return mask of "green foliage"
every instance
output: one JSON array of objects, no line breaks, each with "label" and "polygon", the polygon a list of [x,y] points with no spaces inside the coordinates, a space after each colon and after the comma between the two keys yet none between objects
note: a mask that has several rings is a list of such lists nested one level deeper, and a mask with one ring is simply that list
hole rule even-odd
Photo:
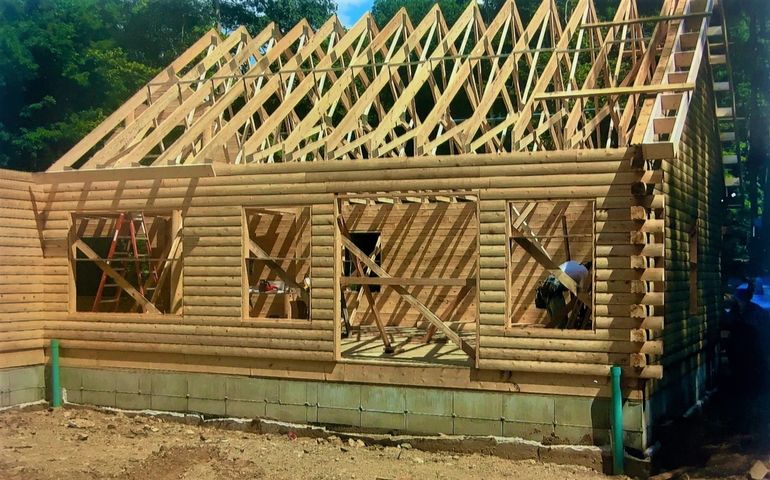
[{"label": "green foliage", "polygon": [[[727,272],[731,274],[754,274],[767,272],[770,268],[770,195],[763,194],[770,186],[770,65],[770,3],[765,0],[726,0],[724,6],[728,23],[727,33],[730,43],[730,52],[738,119],[737,137],[748,141],[735,146],[741,153],[742,164],[737,168],[727,172],[728,176],[741,177],[741,187],[737,194],[738,205],[728,209],[727,225],[729,229],[723,249],[723,257],[729,265],[746,264],[746,269],[743,273],[737,269]],[[725,153],[734,154],[734,149]],[[717,81],[728,81],[726,77]]]},{"label": "green foliage", "polygon": [[402,7],[405,8],[415,26],[419,23],[436,3],[439,5],[448,25],[452,26],[468,5],[468,2],[461,0],[374,0],[372,8],[372,13],[378,25],[382,27],[388,23]]},{"label": "green foliage", "polygon": [[282,30],[288,29],[305,16],[316,28],[335,12],[335,4],[330,0],[0,0],[0,150],[0,167],[28,170],[44,170],[210,28],[220,25],[226,32],[243,23],[254,34],[274,19]]}]

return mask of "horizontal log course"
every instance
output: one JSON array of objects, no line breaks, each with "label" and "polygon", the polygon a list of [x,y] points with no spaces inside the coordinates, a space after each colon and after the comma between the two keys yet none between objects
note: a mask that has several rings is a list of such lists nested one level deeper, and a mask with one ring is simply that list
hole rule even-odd
[{"label": "horizontal log course", "polygon": [[536,325],[529,325],[513,324],[507,327],[501,326],[491,326],[483,325],[479,326],[479,335],[485,338],[490,337],[505,337],[528,338],[553,339],[580,340],[587,340],[591,341],[604,340],[632,341],[627,328],[614,329],[581,330],[573,329],[562,329],[552,328]]},{"label": "horizontal log course", "polygon": [[[222,215],[214,217],[204,216],[190,216],[189,213],[184,217],[184,224],[185,228],[217,226],[236,226],[240,227],[242,223],[242,216],[240,212],[236,215],[230,215],[226,216]],[[194,209],[190,209],[189,211],[194,211]]]},{"label": "horizontal log course", "polygon": [[65,330],[57,328],[46,332],[52,338],[64,340],[101,341],[135,343],[140,343],[151,345],[159,343],[165,344],[205,346],[241,347],[265,349],[294,350],[299,354],[304,351],[332,351],[334,341],[303,338],[275,338],[236,336],[225,336],[189,334],[176,334],[161,332],[152,332],[148,333],[125,331],[79,330]]},{"label": "horizontal log course", "polygon": [[[65,210],[79,212],[94,210],[145,210],[149,208],[170,209],[181,209],[235,205],[240,204],[257,206],[300,205],[309,205],[328,201],[327,194],[309,194],[302,192],[288,193],[283,189],[281,194],[248,195],[208,197],[159,198],[151,200],[142,197],[135,199],[120,197],[98,200],[48,202],[46,208],[61,211]],[[428,184],[419,183],[409,184],[361,186],[359,190],[410,189],[427,189],[470,188],[479,189],[483,194],[506,199],[545,200],[554,198],[589,197],[600,199],[607,197],[628,197],[627,191],[616,184],[607,184],[576,186],[555,186],[546,188],[514,187],[495,185],[491,188],[485,188],[481,182],[457,179],[455,183],[433,181]]]},{"label": "horizontal log course", "polygon": [[[479,368],[518,372],[549,373],[571,375],[581,375],[603,377],[608,376],[610,371],[611,365],[598,365],[583,363],[569,363],[565,362],[561,363],[518,360],[487,360],[479,359]],[[641,369],[629,367],[623,369],[623,376],[643,378],[662,378],[663,370],[661,366],[648,366]]]},{"label": "horizontal log course", "polygon": [[[622,149],[603,149],[560,151],[516,152],[501,154],[480,154],[433,157],[429,156],[374,159],[369,159],[365,162],[349,160],[340,160],[333,162],[292,162],[269,164],[251,164],[237,165],[215,164],[216,177],[199,178],[200,184],[212,186],[235,182],[245,183],[254,182],[254,178],[263,179],[264,183],[274,183],[281,178],[286,178],[293,174],[300,174],[292,179],[299,182],[304,182],[302,175],[306,172],[337,172],[417,169],[449,169],[471,166],[501,166],[556,163],[579,164],[585,163],[628,160],[634,156],[634,147]],[[91,185],[91,189],[112,191],[120,184],[124,189],[177,186],[188,187],[191,183],[189,178],[164,178],[156,180],[94,181]],[[43,193],[51,192],[78,191],[78,184],[42,184],[39,187]]]},{"label": "horizontal log course", "polygon": [[[340,192],[365,192],[411,190],[462,190],[527,188],[532,186],[534,176],[543,187],[603,187],[605,192],[611,186],[634,184],[650,174],[634,171],[618,162],[609,162],[598,168],[568,165],[547,168],[512,165],[505,167],[479,167],[427,170],[382,170],[373,175],[369,172],[349,172],[343,176],[354,176],[349,180],[342,180],[339,173],[334,174],[335,178],[328,181],[291,182],[291,178],[277,178],[269,183],[259,183],[267,180],[262,176],[252,176],[248,182],[211,185],[207,185],[203,182],[193,190],[186,187],[168,187],[156,191],[155,195],[158,201],[175,200],[179,202],[188,198],[190,207],[228,206],[227,199],[251,196],[255,200],[229,202],[229,205],[270,205],[270,201],[262,200],[262,196],[272,195],[275,205],[329,204],[328,194]],[[59,192],[46,198],[49,207],[54,204],[83,202],[82,192]],[[149,197],[149,189],[121,189],[120,200],[134,201]],[[87,202],[96,202],[108,200],[115,196],[114,191],[100,191],[89,188]],[[154,208],[166,208],[166,204],[156,203]],[[293,194],[294,200],[281,197]]]},{"label": "horizontal log course", "polygon": [[485,336],[480,338],[480,345],[484,347],[501,348],[572,351],[595,352],[663,354],[663,342],[651,341],[640,344],[629,341],[611,340],[556,339],[527,338],[517,337],[491,337]]},{"label": "horizontal log course", "polygon": [[158,343],[141,343],[114,341],[83,340],[68,339],[60,341],[62,349],[101,350],[119,352],[144,352],[160,354],[167,353],[218,357],[227,356],[249,358],[258,358],[315,361],[333,361],[334,357],[333,351],[304,351],[246,347],[197,345]]},{"label": "horizontal log course", "polygon": [[4,341],[0,342],[0,352],[4,353],[9,352],[38,349],[42,349],[46,341],[42,338],[36,338],[32,339],[21,340],[11,341]]},{"label": "horizontal log course", "polygon": [[621,329],[628,328],[626,329],[638,328],[652,330],[663,330],[664,324],[664,316],[658,316],[656,317],[633,318],[631,317],[597,317],[595,320],[595,328],[600,329]]},{"label": "horizontal log course", "polygon": [[620,354],[581,352],[544,351],[532,350],[502,349],[490,348],[480,348],[480,358],[484,360],[516,360],[561,363],[582,363],[604,365],[613,365],[630,366],[630,356],[627,354]]},{"label": "horizontal log course", "polygon": [[189,262],[184,262],[183,269],[185,277],[203,277],[207,278],[218,277],[240,277],[242,272],[242,263],[240,262],[233,262],[229,265],[225,266],[219,265],[190,265]]}]

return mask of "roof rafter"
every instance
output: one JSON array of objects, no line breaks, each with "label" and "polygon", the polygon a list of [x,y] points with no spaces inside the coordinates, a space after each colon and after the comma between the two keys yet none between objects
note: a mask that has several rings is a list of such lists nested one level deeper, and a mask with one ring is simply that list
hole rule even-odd
[{"label": "roof rafter", "polygon": [[[659,16],[640,18],[636,0],[620,0],[612,20],[603,22],[597,15],[593,0],[579,0],[564,25],[554,0],[544,0],[527,24],[523,23],[514,0],[506,0],[487,26],[475,1],[470,3],[451,28],[436,4],[415,27],[403,8],[380,30],[368,13],[347,31],[334,16],[315,30],[304,20],[282,35],[273,23],[252,38],[242,26],[223,39],[211,30],[60,159],[49,170],[117,168],[208,163],[259,163],[525,151],[624,147],[630,144],[675,144],[689,104],[689,89],[676,90],[681,104],[669,109],[672,87],[694,85],[701,59],[712,0],[663,0]],[[667,153],[665,145],[656,147],[659,155]]]}]

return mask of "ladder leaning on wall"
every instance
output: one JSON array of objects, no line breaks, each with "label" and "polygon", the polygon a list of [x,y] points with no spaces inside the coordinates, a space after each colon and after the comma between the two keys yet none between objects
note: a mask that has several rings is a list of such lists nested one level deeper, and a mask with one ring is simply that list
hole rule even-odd
[{"label": "ladder leaning on wall", "polygon": [[[134,261],[137,288],[142,295],[156,287],[145,287],[142,276],[141,264],[143,260],[150,261],[150,270],[148,274],[153,276],[154,284],[157,284],[158,276],[157,268],[151,261],[152,252],[143,214],[120,213],[117,217],[106,261],[111,267],[114,260],[123,264],[112,268],[121,275],[127,271],[125,263],[130,260]],[[100,307],[107,305],[111,307],[111,311],[117,311],[123,289],[103,271],[92,308],[92,312],[109,311]],[[144,251],[140,253],[140,246],[144,246]],[[123,232],[128,226],[128,232]]]}]

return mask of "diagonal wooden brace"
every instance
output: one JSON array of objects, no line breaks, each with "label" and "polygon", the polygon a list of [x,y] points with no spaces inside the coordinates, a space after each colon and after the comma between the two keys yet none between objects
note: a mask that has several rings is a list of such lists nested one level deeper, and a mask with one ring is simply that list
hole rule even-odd
[{"label": "diagonal wooden brace", "polygon": [[123,277],[116,271],[84,242],[80,238],[74,241],[74,246],[81,251],[111,278],[129,295],[139,304],[142,306],[145,312],[154,313],[161,313],[156,307],[135,288]]},{"label": "diagonal wooden brace", "polygon": [[[476,354],[474,347],[465,341],[426,306],[404,288],[394,284],[392,288],[408,303],[417,309],[428,321],[445,334],[447,338],[457,345],[467,354],[474,359]],[[364,265],[368,267],[377,275],[382,278],[394,278],[390,274],[372,260],[351,241],[348,237],[341,235],[341,241],[351,254],[358,258]]]},{"label": "diagonal wooden brace", "polygon": [[[591,310],[591,303],[583,292],[579,292],[577,283],[571,277],[561,270],[539,241],[536,235],[527,224],[525,219],[527,215],[533,211],[534,207],[530,208],[530,205],[536,205],[536,203],[526,205],[524,210],[520,213],[514,211],[512,206],[510,213],[511,217],[511,226],[519,235],[513,237],[513,240],[535,259],[541,265],[559,280],[559,282],[584,304]],[[516,218],[513,218],[514,212],[518,214]]]},{"label": "diagonal wooden brace", "polygon": [[[374,298],[371,291],[371,285],[365,284],[361,285],[361,289],[364,293],[375,317],[375,322],[384,345],[384,349],[385,353],[393,353],[394,351],[390,339],[387,334],[386,330],[376,306]],[[343,218],[339,215],[337,221],[341,236],[345,238],[349,238],[350,234],[346,226]],[[364,270],[365,270],[360,259],[356,258],[354,262],[357,274],[361,277],[365,276]],[[373,263],[375,262],[370,259]]]},{"label": "diagonal wooden brace", "polygon": [[289,274],[262,249],[256,242],[249,238],[249,250],[257,258],[264,261],[268,268],[275,273],[287,284],[298,291],[301,298],[306,304],[310,308],[310,301],[308,293],[301,285],[297,283],[293,277]]}]

